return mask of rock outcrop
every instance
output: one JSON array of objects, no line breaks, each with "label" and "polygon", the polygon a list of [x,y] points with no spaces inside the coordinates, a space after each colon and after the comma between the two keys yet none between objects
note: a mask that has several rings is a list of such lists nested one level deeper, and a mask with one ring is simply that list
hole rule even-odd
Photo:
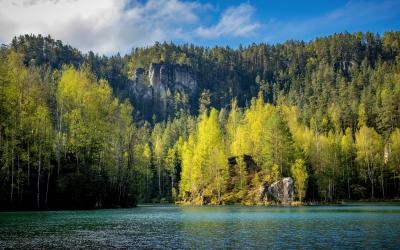
[{"label": "rock outcrop", "polygon": [[197,89],[197,81],[194,73],[190,67],[186,65],[169,64],[161,63],[151,63],[148,69],[142,68],[137,68],[133,71],[130,88],[131,95],[133,95],[138,102],[142,101],[151,103],[154,108],[158,108],[160,110],[165,110],[166,106],[167,90],[172,94],[178,91],[186,94],[189,96],[193,95]]},{"label": "rock outcrop", "polygon": [[[229,170],[229,179],[227,187],[227,191],[232,191],[238,184],[248,186],[251,181],[254,177],[255,174],[261,170],[262,169],[258,166],[250,155],[243,155],[241,156],[233,156],[228,158]],[[244,165],[247,178],[246,179],[244,183],[243,182],[239,177],[242,174],[239,165],[241,161]]]},{"label": "rock outcrop", "polygon": [[146,72],[143,68],[138,68],[136,69],[135,69],[132,75],[131,92],[135,95],[139,96],[144,99],[151,99],[152,97],[152,90],[147,79]]},{"label": "rock outcrop", "polygon": [[245,165],[247,174],[253,174],[261,170],[259,166],[258,166],[250,155],[246,155],[246,154],[242,156],[233,156],[228,158],[229,169],[230,177],[232,177],[236,174],[237,170],[238,160],[239,157],[242,157],[243,161]]},{"label": "rock outcrop", "polygon": [[261,201],[262,200],[273,200],[279,202],[283,204],[287,204],[293,201],[294,197],[294,188],[293,183],[294,185],[293,179],[290,177],[286,177],[269,185],[266,183],[260,188],[260,192],[259,192]]}]

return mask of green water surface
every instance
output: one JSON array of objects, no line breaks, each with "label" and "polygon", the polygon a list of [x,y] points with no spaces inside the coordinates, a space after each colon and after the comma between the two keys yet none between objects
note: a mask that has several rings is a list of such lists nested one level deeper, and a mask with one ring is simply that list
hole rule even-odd
[{"label": "green water surface", "polygon": [[282,207],[206,206],[202,207],[182,206],[141,206],[130,209],[113,209],[82,211],[11,212],[0,212],[0,248],[52,249],[56,248],[73,249],[85,248],[96,249],[125,248],[157,249],[161,248],[196,249],[219,249],[223,248],[236,249],[254,248],[261,249],[315,249],[400,249],[400,206],[395,204],[351,204],[339,206]]}]

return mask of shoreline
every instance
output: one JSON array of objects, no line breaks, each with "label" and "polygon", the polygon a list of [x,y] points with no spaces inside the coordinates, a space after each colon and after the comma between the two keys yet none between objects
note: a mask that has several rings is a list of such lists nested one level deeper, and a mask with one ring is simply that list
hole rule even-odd
[{"label": "shoreline", "polygon": [[191,203],[176,202],[166,203],[139,203],[134,206],[128,207],[111,207],[99,208],[79,209],[81,208],[71,209],[64,208],[56,209],[43,209],[39,210],[33,209],[23,209],[11,210],[13,209],[0,210],[0,213],[5,212],[40,212],[63,211],[87,211],[104,210],[125,209],[129,209],[148,206],[173,206],[171,205],[181,206],[212,207],[226,207],[230,206],[253,207],[301,207],[324,206],[329,206],[364,205],[362,204],[369,205],[374,204],[389,205],[391,204],[396,205],[400,205],[400,199],[386,199],[382,200],[378,199],[371,200],[367,199],[368,200],[343,200],[331,202],[322,202],[318,201],[308,202],[293,202],[289,204],[276,203],[272,203],[264,204],[266,203],[244,204],[240,203],[234,204],[209,204],[203,205]]}]

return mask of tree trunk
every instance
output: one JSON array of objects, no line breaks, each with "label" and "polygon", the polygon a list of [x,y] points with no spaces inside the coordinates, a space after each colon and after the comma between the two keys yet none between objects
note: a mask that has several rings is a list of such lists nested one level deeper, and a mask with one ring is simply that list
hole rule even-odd
[{"label": "tree trunk", "polygon": [[61,109],[58,113],[58,131],[57,136],[58,134],[57,147],[57,177],[59,177],[60,173],[60,167],[61,149],[61,138],[62,120],[62,106]]},{"label": "tree trunk", "polygon": [[30,184],[30,144],[28,139],[28,153],[27,157],[28,163],[28,181],[27,179],[28,183],[28,187]]},{"label": "tree trunk", "polygon": [[49,185],[50,175],[50,169],[48,170],[47,183],[46,188],[45,203],[45,208],[47,208],[48,200]]},{"label": "tree trunk", "polygon": [[[394,173],[393,172],[394,178],[394,184],[395,190],[395,194],[397,198],[400,197],[400,176],[397,176],[397,178],[396,178],[396,174]],[[397,186],[396,183],[396,179],[399,180],[397,182]]]},{"label": "tree trunk", "polygon": [[217,182],[218,196],[218,202],[220,202],[221,198],[220,182],[219,178],[220,172],[219,174],[219,169],[217,169],[216,173],[217,179],[216,177]]},{"label": "tree trunk", "polygon": [[[57,177],[59,177],[60,173],[60,157],[61,159],[60,153],[61,155],[60,151],[61,151],[60,145],[60,141],[58,141],[57,150]],[[57,139],[60,140],[60,139],[61,138]]]},{"label": "tree trunk", "polygon": [[347,188],[349,201],[351,198],[350,187],[350,183],[349,170],[349,166],[350,165],[346,164],[347,168]]},{"label": "tree trunk", "polygon": [[383,169],[381,165],[381,182],[382,194],[382,198],[385,199],[384,183]]},{"label": "tree trunk", "polygon": [[158,179],[159,193],[161,199],[161,167],[159,163],[158,166]]},{"label": "tree trunk", "polygon": [[10,204],[14,203],[13,202],[13,194],[14,178],[14,144],[12,147],[12,151],[11,168],[11,178],[10,195]]},{"label": "tree trunk", "polygon": [[[10,195],[10,204],[14,203],[13,202],[13,198],[14,182],[14,154],[15,148],[14,150],[15,144],[15,130],[13,130],[12,137],[11,158],[11,178]],[[16,129],[16,121],[14,124],[14,125]]]},{"label": "tree trunk", "polygon": [[41,153],[39,149],[39,156],[38,169],[37,186],[37,207],[39,210],[40,206],[40,183],[41,167]]},{"label": "tree trunk", "polygon": [[146,198],[148,194],[148,178],[149,180],[148,166],[146,166],[146,183],[145,181],[146,189]]},{"label": "tree trunk", "polygon": [[16,168],[17,174],[17,178],[16,176],[17,180],[17,204],[18,202],[19,201],[21,197],[20,194],[20,181],[21,183],[20,176],[20,170],[19,172],[20,166],[20,159],[18,155],[17,158],[17,170]]},{"label": "tree trunk", "polygon": [[78,176],[80,172],[79,171],[79,164],[78,151],[76,151],[76,157],[77,171]]},{"label": "tree trunk", "polygon": [[371,186],[372,184],[371,189],[371,198],[373,201],[374,197],[374,180],[372,177],[371,182]]}]

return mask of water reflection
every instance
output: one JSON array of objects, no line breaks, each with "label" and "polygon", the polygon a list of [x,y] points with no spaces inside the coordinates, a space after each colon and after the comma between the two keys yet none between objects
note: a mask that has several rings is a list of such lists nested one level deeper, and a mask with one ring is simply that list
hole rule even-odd
[{"label": "water reflection", "polygon": [[252,248],[387,248],[397,249],[400,244],[400,206],[348,205],[344,206],[304,207],[291,208],[287,207],[248,207],[234,206],[212,207],[180,206],[143,206],[133,209],[100,210],[90,211],[67,211],[0,213],[0,248],[52,248],[56,247],[69,248],[197,248],[203,249],[218,248],[231,248],[235,249]]}]

